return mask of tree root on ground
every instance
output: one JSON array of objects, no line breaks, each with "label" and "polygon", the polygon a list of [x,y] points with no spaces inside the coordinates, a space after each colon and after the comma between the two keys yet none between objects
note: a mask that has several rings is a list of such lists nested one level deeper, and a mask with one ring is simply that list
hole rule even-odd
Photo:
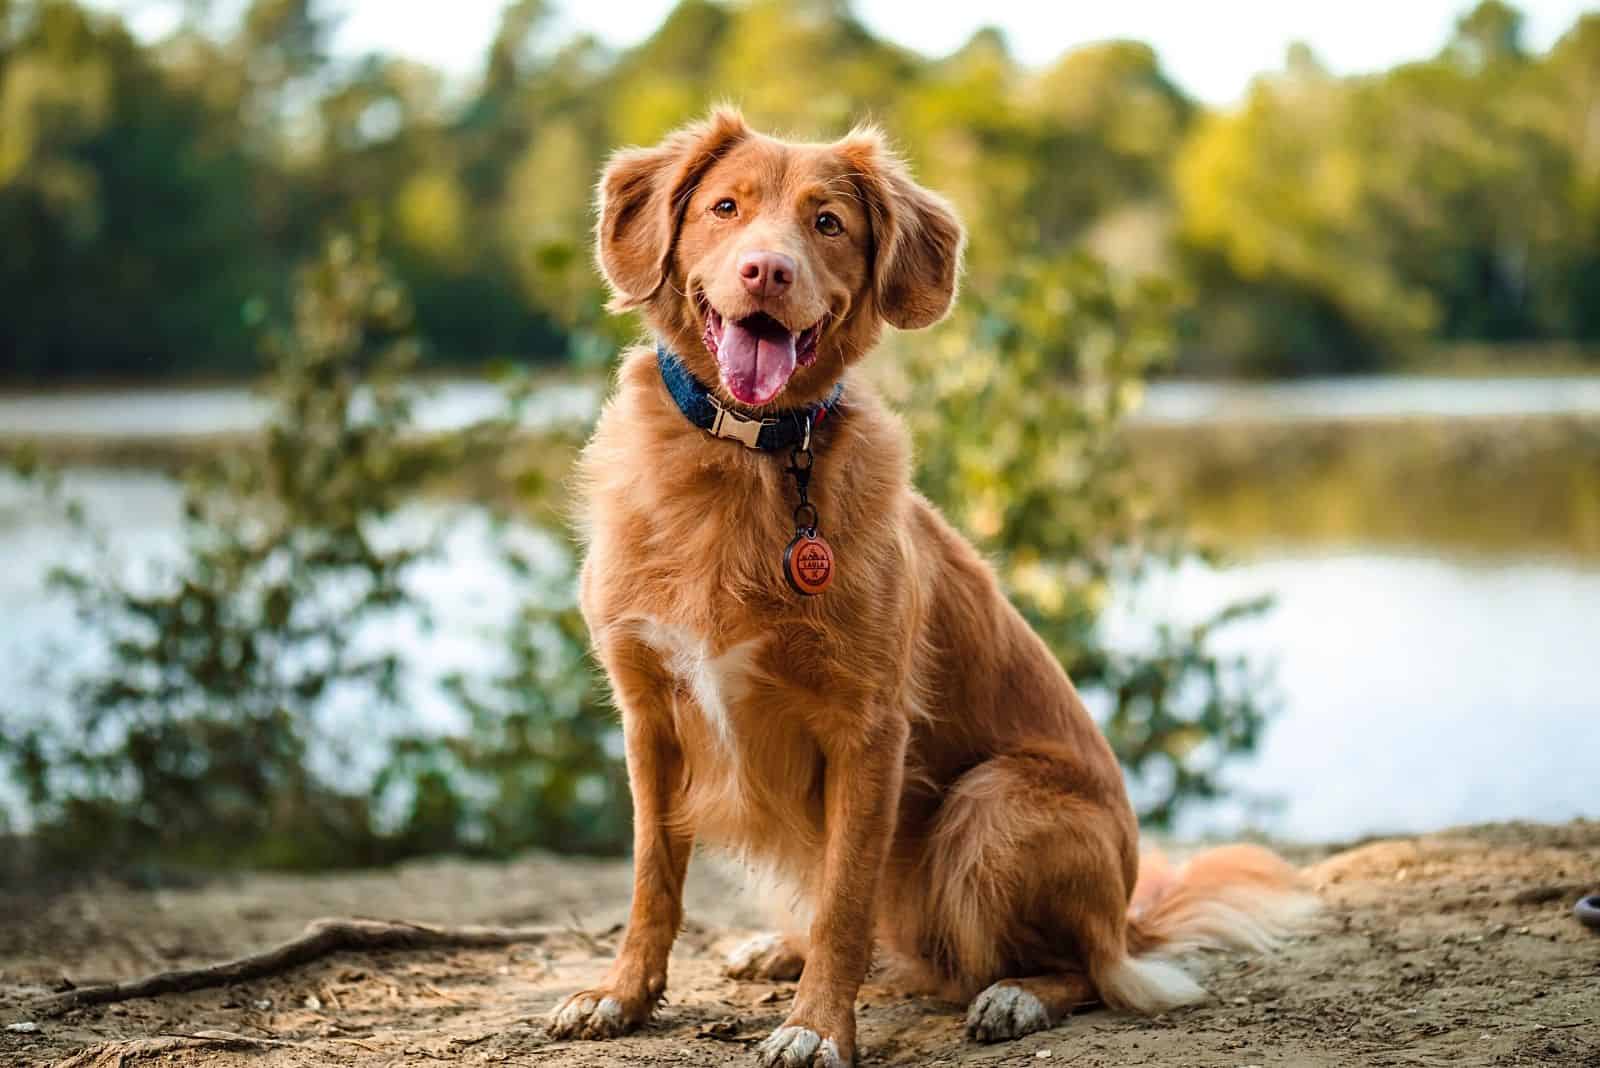
[{"label": "tree root on ground", "polygon": [[511,928],[474,926],[441,927],[404,922],[354,918],[329,918],[312,921],[300,936],[268,950],[200,968],[169,971],[133,980],[81,987],[48,997],[30,1007],[31,1014],[42,1019],[56,1017],[79,1008],[204,989],[276,975],[341,951],[446,948],[485,948],[542,943],[561,933],[559,928],[537,927]]},{"label": "tree root on ground", "polygon": [[189,1035],[161,1035],[156,1037],[99,1043],[85,1048],[56,1063],[53,1068],[125,1068],[131,1062],[143,1059],[163,1058],[167,1055],[186,1051],[217,1050],[226,1052],[258,1050],[263,1047],[288,1047],[295,1043],[252,1037],[217,1031],[207,1031]]}]

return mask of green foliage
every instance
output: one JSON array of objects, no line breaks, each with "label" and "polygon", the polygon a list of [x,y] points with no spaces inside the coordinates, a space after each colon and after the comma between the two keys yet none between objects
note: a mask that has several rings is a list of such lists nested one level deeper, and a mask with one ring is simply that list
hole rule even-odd
[{"label": "green foliage", "polygon": [[[575,573],[569,566],[554,583],[548,579],[530,586],[509,633],[508,668],[485,678],[456,675],[449,680],[450,691],[469,718],[467,730],[457,736],[400,738],[374,789],[376,796],[410,795],[410,814],[399,836],[413,852],[472,849],[503,855],[534,845],[565,852],[610,853],[620,851],[629,840],[629,807],[617,725],[605,701],[603,681],[590,669],[586,628],[576,606]],[[512,554],[522,575],[531,575],[525,561]]]},{"label": "green foliage", "polygon": [[1332,79],[1304,53],[1285,75],[1257,80],[1242,108],[1210,117],[1186,143],[1174,169],[1181,234],[1197,289],[1222,295],[1227,315],[1197,314],[1193,341],[1219,367],[1231,361],[1268,373],[1369,367],[1430,339],[1595,339],[1592,300],[1573,300],[1574,284],[1592,293],[1600,258],[1600,219],[1592,193],[1596,173],[1588,128],[1600,71],[1592,61],[1600,18],[1585,15],[1547,56],[1529,55],[1519,43],[1520,15],[1498,0],[1485,0],[1461,19],[1456,36],[1436,58],[1366,78]]},{"label": "green foliage", "polygon": [[246,296],[266,284],[259,265],[244,253],[256,226],[248,162],[215,113],[198,97],[175,90],[152,57],[118,24],[61,1],[21,5],[0,28],[0,277],[0,372],[14,377],[41,378],[95,373],[125,376],[167,373],[242,351],[249,343],[239,312]]},{"label": "green foliage", "polygon": [[361,623],[404,605],[403,579],[423,547],[379,545],[374,533],[434,469],[435,457],[401,438],[411,411],[406,382],[417,357],[403,296],[366,251],[340,240],[303,277],[292,335],[271,345],[267,387],[275,403],[262,454],[226,457],[193,473],[186,490],[184,554],[171,574],[141,584],[113,572],[61,571],[56,581],[74,594],[85,626],[107,628],[110,664],[82,679],[71,697],[75,717],[65,738],[35,733],[22,751],[56,750],[46,778],[30,777],[32,795],[51,800],[43,819],[68,831],[61,846],[121,859],[153,855],[206,863],[234,853],[268,865],[294,856],[307,863],[329,863],[363,846],[366,815],[358,799],[342,796],[313,775],[311,755],[337,743],[319,728],[318,711],[333,689],[356,682],[372,696],[375,714],[396,706],[400,666],[392,651],[363,652],[356,636]]},{"label": "green foliage", "polygon": [[872,35],[842,0],[683,0],[641,45],[615,54],[586,37],[564,38],[547,2],[508,4],[475,84],[455,92],[438,72],[389,56],[331,59],[332,19],[310,0],[252,0],[218,33],[191,21],[166,41],[141,45],[115,17],[68,0],[17,0],[0,28],[0,379],[254,371],[250,296],[283,313],[290,270],[350,217],[381,220],[435,361],[590,358],[605,335],[599,284],[590,268],[591,190],[607,152],[649,141],[727,98],[760,125],[801,136],[835,136],[862,118],[882,122],[928,182],[955,199],[972,232],[968,290],[984,296],[1002,283],[1019,248],[1051,259],[1084,248],[1126,270],[1176,273],[1197,296],[1186,316],[1177,367],[1205,373],[1315,373],[1389,367],[1427,340],[1600,340],[1600,176],[1591,147],[1600,16],[1584,15],[1547,55],[1525,48],[1518,11],[1499,0],[1479,2],[1436,56],[1372,76],[1334,78],[1300,45],[1237,106],[1208,114],[1171,81],[1148,46],[1119,40],[1077,48],[1037,73],[1016,63],[998,32],[981,31],[953,55],[929,60]]},{"label": "green foliage", "polygon": [[1169,566],[1201,552],[1155,510],[1130,461],[1122,425],[1150,374],[1172,359],[1173,296],[1163,285],[1120,278],[1094,259],[1076,256],[1026,262],[1006,278],[993,301],[964,304],[954,324],[897,347],[892,381],[917,441],[919,486],[991,559],[1009,596],[1065,666],[1079,688],[1106,710],[1103,726],[1130,776],[1142,819],[1165,826],[1183,805],[1220,794],[1219,772],[1226,762],[1255,748],[1265,717],[1262,686],[1245,661],[1216,654],[1210,644],[1215,630],[1265,607],[1264,601],[1234,605],[1194,628],[1158,624],[1149,645],[1130,649],[1112,647],[1103,617],[1112,584],[1136,586],[1151,566]]},{"label": "green foliage", "polygon": [[[406,664],[374,631],[403,618],[429,620],[406,580],[442,534],[415,515],[417,497],[434,478],[503,451],[512,422],[498,421],[450,434],[423,436],[412,422],[416,346],[407,296],[366,244],[339,237],[299,277],[292,331],[269,344],[264,389],[273,409],[260,449],[223,457],[191,474],[185,493],[183,550],[172,568],[141,580],[107,557],[98,569],[63,570],[56,581],[74,596],[87,635],[105,641],[105,657],[82,674],[59,721],[8,716],[0,735],[0,763],[22,782],[46,862],[114,864],[148,860],[202,865],[323,866],[378,862],[422,850],[456,847],[502,851],[532,844],[605,849],[618,846],[616,778],[570,604],[533,600],[518,622],[507,677],[455,685],[473,725],[458,742],[409,736],[400,742],[374,786],[347,773],[364,755],[356,747],[382,748],[381,723],[406,721],[401,691]],[[354,706],[360,719],[336,727],[330,713]],[[467,783],[441,773],[447,762],[470,776]],[[604,809],[613,822],[586,820],[591,809]]]}]

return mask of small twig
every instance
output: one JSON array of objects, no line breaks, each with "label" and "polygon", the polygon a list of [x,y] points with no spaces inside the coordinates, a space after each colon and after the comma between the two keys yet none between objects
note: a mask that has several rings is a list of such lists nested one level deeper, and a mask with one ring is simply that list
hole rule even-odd
[{"label": "small twig", "polygon": [[324,983],[320,985],[319,989],[324,1000],[331,1004],[336,1012],[341,1013],[345,1012],[341,1000],[340,1000],[334,987],[328,983]]},{"label": "small twig", "polygon": [[586,929],[579,914],[574,910],[569,913],[569,923],[565,931],[579,940],[593,953],[598,955],[606,952],[606,948],[597,937]]},{"label": "small twig", "polygon": [[199,990],[280,974],[299,966],[342,951],[441,948],[480,948],[544,942],[560,932],[551,928],[437,927],[406,922],[351,918],[313,920],[302,935],[269,950],[201,968],[165,972],[135,980],[82,987],[42,999],[31,1011],[40,1017],[53,1017],[83,1007]]},{"label": "small twig", "polygon": [[426,992],[440,999],[456,1004],[462,1004],[464,1000],[441,990],[433,984],[426,982],[422,982],[420,987]]},{"label": "small twig", "polygon": [[261,1038],[220,1031],[211,1031],[195,1033],[173,1032],[156,1032],[155,1037],[180,1039],[205,1043],[238,1043],[255,1046],[292,1047],[299,1045],[294,1042],[270,1038]]},{"label": "small twig", "polygon": [[746,1046],[754,1044],[760,1040],[756,1037],[739,1034],[739,1026],[735,1021],[725,1019],[716,1021],[698,1031],[695,1037]]},{"label": "small twig", "polygon": [[276,1033],[272,1029],[261,1024],[255,1021],[255,1014],[251,1013],[241,1021],[241,1025],[247,1027],[254,1029],[264,1035],[271,1036]]},{"label": "small twig", "polygon": [[409,1056],[423,1056],[433,1060],[447,1060],[454,1059],[449,1055],[442,1055],[421,1047],[415,1046],[405,1047],[404,1053]]}]

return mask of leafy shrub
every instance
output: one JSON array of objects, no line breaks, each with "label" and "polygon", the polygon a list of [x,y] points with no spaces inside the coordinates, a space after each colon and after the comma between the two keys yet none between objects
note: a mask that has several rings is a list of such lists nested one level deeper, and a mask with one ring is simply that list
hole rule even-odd
[{"label": "leafy shrub", "polygon": [[1205,553],[1183,536],[1180,525],[1157,511],[1131,464],[1122,422],[1139,400],[1145,379],[1172,359],[1173,296],[1161,282],[1124,279],[1087,256],[1023,260],[986,300],[965,299],[954,322],[929,335],[903,339],[889,364],[890,390],[897,393],[918,445],[918,485],[992,559],[1009,596],[1066,667],[1078,687],[1105,710],[1103,726],[1131,778],[1142,819],[1164,826],[1186,802],[1220,794],[1219,771],[1228,760],[1254,748],[1265,719],[1261,682],[1245,661],[1212,652],[1211,639],[1217,628],[1265,608],[1264,602],[1241,603],[1189,629],[1158,623],[1148,649],[1109,647],[1103,617],[1112,583],[1138,583],[1151,569]]},{"label": "leafy shrub", "polygon": [[[405,722],[402,662],[394,647],[373,640],[373,626],[408,617],[428,626],[429,607],[407,587],[413,568],[437,548],[443,527],[408,534],[401,514],[436,478],[504,451],[515,424],[508,418],[445,434],[421,435],[414,423],[416,342],[406,297],[367,243],[339,237],[300,276],[292,330],[269,342],[264,390],[273,408],[260,447],[204,462],[185,481],[182,555],[170,572],[136,583],[118,566],[59,571],[54,581],[73,596],[87,634],[106,641],[107,661],[77,678],[64,722],[7,717],[0,752],[29,797],[30,819],[47,865],[143,861],[309,867],[376,862],[426,850],[461,847],[499,851],[538,843],[615,850],[623,835],[603,822],[579,835],[560,822],[583,811],[570,791],[547,787],[557,809],[510,828],[504,821],[530,804],[503,811],[440,778],[445,754],[462,770],[523,785],[539,775],[598,782],[597,806],[618,809],[613,758],[548,730],[563,717],[603,731],[570,607],[530,601],[516,628],[510,676],[476,687],[455,683],[474,726],[460,741],[404,736],[375,782],[351,781],[350,769],[374,738],[330,725],[330,708],[359,706],[369,722]],[[493,689],[529,703],[489,713]]]}]

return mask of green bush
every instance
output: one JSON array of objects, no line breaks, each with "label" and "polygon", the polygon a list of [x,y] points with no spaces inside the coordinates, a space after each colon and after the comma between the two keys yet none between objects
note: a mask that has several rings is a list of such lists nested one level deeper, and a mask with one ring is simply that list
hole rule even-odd
[{"label": "green bush", "polygon": [[1079,688],[1107,712],[1103,726],[1133,782],[1142,820],[1165,826],[1187,802],[1220,795],[1219,771],[1227,761],[1254,748],[1264,722],[1263,683],[1246,661],[1212,652],[1211,639],[1217,628],[1264,609],[1265,601],[1236,604],[1197,626],[1184,628],[1157,622],[1148,649],[1109,647],[1103,618],[1112,583],[1138,584],[1151,568],[1209,555],[1184,536],[1180,523],[1159,511],[1131,464],[1123,427],[1149,376],[1173,359],[1174,296],[1163,282],[1125,279],[1086,255],[1023,261],[988,299],[965,298],[953,322],[930,335],[902,339],[888,372],[918,444],[918,485],[991,558],[1011,599],[1061,660]]},{"label": "green bush", "polygon": [[[438,477],[504,452],[515,424],[509,418],[446,434],[422,435],[414,424],[416,344],[406,296],[367,243],[336,237],[299,278],[292,330],[269,341],[263,389],[273,407],[260,447],[205,462],[186,479],[182,558],[150,582],[132,582],[107,554],[96,568],[59,571],[53,581],[73,596],[87,634],[105,644],[107,661],[75,680],[64,722],[10,715],[0,733],[0,756],[25,789],[35,841],[47,866],[144,863],[307,867],[372,863],[445,847],[506,851],[535,844],[614,850],[622,844],[615,759],[551,727],[563,719],[584,723],[589,738],[604,733],[569,604],[531,598],[515,626],[508,677],[453,685],[473,725],[459,741],[403,736],[374,784],[345,781],[341,771],[378,740],[329,727],[332,702],[360,702],[369,722],[407,722],[399,654],[369,639],[371,626],[407,617],[428,625],[428,608],[406,586],[415,565],[438,548],[442,527],[405,537],[399,515]],[[552,781],[505,810],[440,772],[447,764],[478,779],[503,779],[502,799],[542,776]],[[584,799],[613,816],[574,831]],[[489,711],[497,693],[512,702]]]}]

